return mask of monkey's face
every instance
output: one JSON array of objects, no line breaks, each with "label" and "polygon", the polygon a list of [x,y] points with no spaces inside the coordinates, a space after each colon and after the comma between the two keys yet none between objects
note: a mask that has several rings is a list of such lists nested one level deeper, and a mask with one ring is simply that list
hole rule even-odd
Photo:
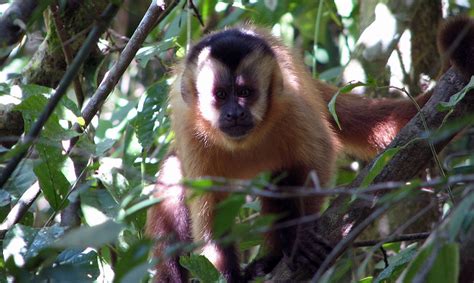
[{"label": "monkey's face", "polygon": [[263,95],[257,83],[250,73],[239,70],[238,72],[233,72],[220,62],[212,58],[207,58],[198,66],[198,73],[196,81],[196,88],[198,95],[199,110],[203,118],[212,124],[212,126],[218,129],[228,137],[232,139],[241,139],[248,135],[258,121],[258,112],[255,105]]},{"label": "monkey's face", "polygon": [[268,108],[268,104],[269,78],[271,74],[264,67],[256,65],[256,63],[268,63],[261,56],[258,62],[254,59],[259,56],[257,54],[247,57],[233,70],[218,60],[203,53],[199,59],[206,58],[199,62],[197,70],[196,83],[197,98],[200,114],[205,119],[215,128],[225,135],[225,137],[234,140],[241,140],[251,134],[256,125],[262,121]]},{"label": "monkey's face", "polygon": [[[240,142],[246,140],[263,120],[269,106],[272,76],[276,66],[273,54],[262,40],[240,30],[234,32],[218,33],[202,41],[191,51],[189,56],[193,66],[193,74],[184,77],[182,89],[182,94],[185,101],[195,101],[200,116],[210,124],[212,129],[217,130],[224,139]],[[192,99],[188,96],[193,93],[197,94]],[[192,86],[187,85],[191,81]]]}]

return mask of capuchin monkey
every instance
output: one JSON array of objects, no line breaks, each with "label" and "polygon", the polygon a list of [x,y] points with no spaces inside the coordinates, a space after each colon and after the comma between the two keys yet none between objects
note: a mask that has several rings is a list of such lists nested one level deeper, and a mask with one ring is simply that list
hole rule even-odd
[{"label": "capuchin monkey", "polygon": [[[213,237],[213,225],[216,205],[227,197],[227,193],[209,193],[187,202],[185,189],[181,182],[182,178],[221,177],[232,179],[251,179],[263,172],[270,172],[275,176],[285,176],[278,179],[278,185],[291,186],[304,186],[310,172],[315,172],[322,186],[328,183],[335,167],[336,155],[342,150],[366,161],[385,148],[418,110],[409,99],[369,99],[351,94],[341,94],[336,101],[336,110],[341,126],[340,130],[329,113],[327,104],[338,89],[313,78],[301,59],[266,30],[248,26],[228,29],[208,35],[193,47],[183,62],[175,68],[176,80],[170,91],[171,119],[175,138],[173,146],[161,166],[154,195],[163,200],[148,210],[147,234],[158,240],[153,253],[160,261],[157,267],[156,281],[183,282],[188,280],[186,272],[178,263],[179,255],[169,257],[164,251],[171,243],[196,241],[204,243],[201,252],[210,260],[229,282],[239,282],[270,272],[296,238],[296,229],[280,229],[265,236],[265,244],[269,252],[260,265],[252,265],[244,277],[241,273],[238,254],[234,246],[218,244]],[[470,19],[461,17],[450,21],[441,28],[438,46],[445,59],[444,70],[452,64],[467,76],[473,73],[474,24]],[[319,212],[322,200],[319,196],[281,200],[261,198],[262,212],[284,215],[280,222]],[[418,97],[416,101],[422,107],[429,98],[430,93]]]}]

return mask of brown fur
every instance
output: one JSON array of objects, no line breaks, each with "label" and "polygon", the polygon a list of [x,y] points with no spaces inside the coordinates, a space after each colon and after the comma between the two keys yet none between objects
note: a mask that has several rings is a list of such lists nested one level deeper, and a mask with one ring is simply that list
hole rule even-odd
[{"label": "brown fur", "polygon": [[474,65],[472,64],[474,61],[474,21],[467,16],[458,16],[450,19],[440,27],[438,39],[438,48],[443,60],[443,65],[442,72],[446,71],[452,64],[455,67],[463,74],[470,75],[474,73]]},{"label": "brown fur", "polygon": [[[338,129],[327,110],[327,104],[337,89],[322,82],[314,80],[298,56],[294,56],[292,52],[266,31],[252,27],[242,28],[262,39],[269,45],[274,56],[257,49],[248,54],[240,63],[235,72],[251,72],[254,82],[266,95],[264,104],[253,101],[248,106],[253,112],[263,116],[245,138],[236,140],[228,138],[215,124],[211,113],[204,112],[197,89],[207,87],[204,82],[197,81],[198,74],[209,66],[220,76],[226,76],[227,68],[207,53],[206,49],[201,50],[195,62],[183,62],[175,70],[177,78],[170,92],[170,102],[172,109],[172,127],[176,136],[174,146],[176,156],[181,163],[178,170],[187,178],[197,178],[205,176],[215,176],[233,179],[250,179],[265,171],[288,174],[279,184],[297,186],[305,184],[309,172],[315,171],[322,185],[327,184],[333,172],[337,153],[343,149],[363,159],[368,159],[387,146],[399,131],[416,113],[416,107],[408,100],[367,99],[351,94],[341,94],[336,101],[336,110],[343,130]],[[189,203],[193,240],[206,242],[203,252],[230,281],[241,281],[238,257],[234,249],[213,242],[212,229],[215,205],[227,196],[222,193],[210,193]],[[187,228],[187,222],[182,219],[188,213],[181,193],[170,197],[169,203],[177,205],[176,210],[165,201],[150,210],[148,216],[148,236],[163,237]],[[281,201],[262,199],[262,213],[285,213],[287,219],[319,212],[320,198],[306,198]],[[287,229],[278,234],[267,235],[267,244],[270,248],[269,263],[261,267],[251,266],[256,273],[268,272],[281,256],[285,241],[291,245],[296,237],[295,229]],[[159,181],[155,195],[159,197],[167,194],[168,185],[177,188],[179,179],[163,181],[168,173],[167,158],[160,174]],[[177,266],[177,258],[171,258],[158,266],[158,280],[185,280],[184,274],[165,276],[167,266]],[[165,244],[160,244],[154,251],[155,256],[163,256]],[[423,106],[431,94],[427,94],[417,98],[418,105]],[[180,239],[189,240],[188,232],[181,232]]]}]

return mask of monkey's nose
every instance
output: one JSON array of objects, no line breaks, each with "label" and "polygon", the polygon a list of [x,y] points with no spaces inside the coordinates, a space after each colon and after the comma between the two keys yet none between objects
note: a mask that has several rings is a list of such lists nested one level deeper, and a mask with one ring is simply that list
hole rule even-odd
[{"label": "monkey's nose", "polygon": [[235,110],[227,112],[226,115],[226,119],[230,121],[237,121],[242,119],[245,118],[245,111],[242,109],[235,109]]}]

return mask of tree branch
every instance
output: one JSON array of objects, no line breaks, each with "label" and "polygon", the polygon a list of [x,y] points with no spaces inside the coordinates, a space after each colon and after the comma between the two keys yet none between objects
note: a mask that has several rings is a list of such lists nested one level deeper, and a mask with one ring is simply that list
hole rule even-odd
[{"label": "tree branch", "polygon": [[40,195],[40,190],[39,183],[35,182],[31,187],[26,190],[18,201],[15,205],[9,212],[7,216],[4,221],[0,225],[0,240],[4,239],[6,233],[10,229],[17,223],[21,220],[36,199]]},{"label": "tree branch", "polygon": [[38,4],[38,0],[15,0],[0,18],[0,67],[4,64],[10,53],[23,36],[26,28],[26,24],[36,8]]}]

